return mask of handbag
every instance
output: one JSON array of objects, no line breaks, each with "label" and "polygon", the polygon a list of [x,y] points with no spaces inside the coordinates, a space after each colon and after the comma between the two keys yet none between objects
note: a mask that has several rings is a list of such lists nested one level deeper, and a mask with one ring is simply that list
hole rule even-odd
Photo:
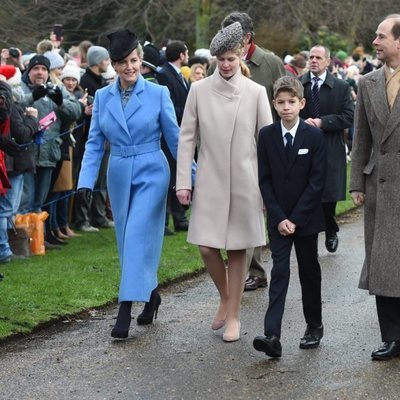
[{"label": "handbag", "polygon": [[8,241],[10,248],[14,255],[23,256],[27,257],[32,255],[30,247],[30,242],[31,240],[28,233],[26,229],[21,227],[16,227],[13,221],[11,221],[12,227],[7,230],[8,236]]}]

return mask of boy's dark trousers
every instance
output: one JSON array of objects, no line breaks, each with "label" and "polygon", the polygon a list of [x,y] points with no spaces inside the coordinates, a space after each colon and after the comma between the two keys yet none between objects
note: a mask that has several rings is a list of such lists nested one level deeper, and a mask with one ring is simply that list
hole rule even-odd
[{"label": "boy's dark trousers", "polygon": [[298,264],[299,275],[302,293],[303,312],[305,317],[306,323],[312,327],[318,327],[322,325],[321,285],[321,271],[318,259],[318,234],[307,236],[296,236],[296,234],[287,236],[283,236],[277,231],[269,234],[270,248],[272,253],[273,265],[269,290],[269,305],[265,316],[264,325],[264,331],[265,335],[271,334],[280,338],[281,334],[281,325],[290,276],[290,253],[294,243]]}]

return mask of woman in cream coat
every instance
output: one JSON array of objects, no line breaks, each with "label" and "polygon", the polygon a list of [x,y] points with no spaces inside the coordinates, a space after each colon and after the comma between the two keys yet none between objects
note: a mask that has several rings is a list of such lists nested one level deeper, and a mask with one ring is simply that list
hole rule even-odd
[{"label": "woman in cream coat", "polygon": [[[246,249],[265,245],[265,234],[262,201],[258,185],[257,158],[256,145],[259,129],[273,122],[265,88],[247,78],[248,68],[241,62],[243,33],[239,23],[235,23],[219,31],[210,45],[210,52],[217,57],[217,67],[213,75],[192,85],[185,108],[178,147],[177,179],[176,188],[178,200],[184,205],[188,205],[193,199],[188,236],[188,242],[199,245],[199,249],[204,262],[220,294],[220,303],[211,328],[215,330],[225,327],[223,340],[229,342],[238,340],[240,336],[239,311],[246,273]],[[200,143],[195,189],[192,200],[191,166],[196,143]],[[220,250],[225,248],[228,258],[228,268],[226,269]]]}]

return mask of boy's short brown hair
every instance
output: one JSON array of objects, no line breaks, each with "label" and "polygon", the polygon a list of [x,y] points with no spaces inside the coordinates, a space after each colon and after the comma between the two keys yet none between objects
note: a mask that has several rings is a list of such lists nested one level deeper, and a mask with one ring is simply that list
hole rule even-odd
[{"label": "boy's short brown hair", "polygon": [[299,98],[299,100],[304,99],[304,89],[302,83],[296,78],[292,76],[283,76],[275,81],[273,88],[273,94],[275,99],[279,93],[283,91],[291,93],[294,96]]}]

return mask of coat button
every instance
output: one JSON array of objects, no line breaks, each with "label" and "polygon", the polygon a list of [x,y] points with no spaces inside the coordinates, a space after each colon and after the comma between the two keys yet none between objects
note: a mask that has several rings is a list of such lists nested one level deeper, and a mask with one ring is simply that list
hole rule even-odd
[{"label": "coat button", "polygon": [[385,181],[385,179],[381,178],[379,179],[379,183],[384,183]]}]

